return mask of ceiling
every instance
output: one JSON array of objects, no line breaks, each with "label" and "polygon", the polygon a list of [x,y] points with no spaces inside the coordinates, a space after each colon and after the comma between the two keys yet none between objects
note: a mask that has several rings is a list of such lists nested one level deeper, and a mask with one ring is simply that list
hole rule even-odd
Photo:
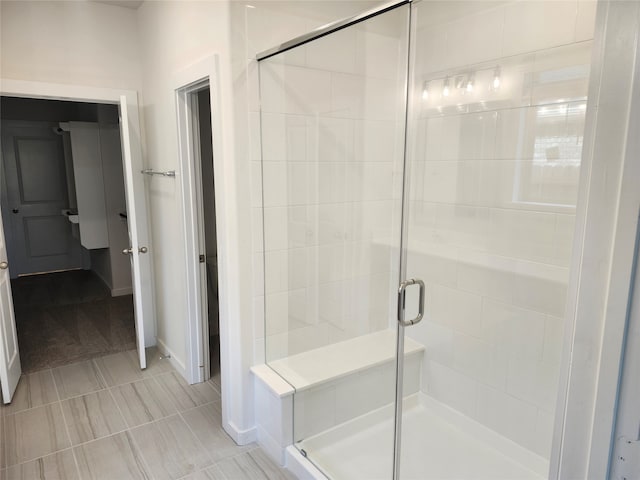
[{"label": "ceiling", "polygon": [[91,0],[95,2],[106,4],[118,6],[134,9],[138,9],[142,4],[144,0]]}]

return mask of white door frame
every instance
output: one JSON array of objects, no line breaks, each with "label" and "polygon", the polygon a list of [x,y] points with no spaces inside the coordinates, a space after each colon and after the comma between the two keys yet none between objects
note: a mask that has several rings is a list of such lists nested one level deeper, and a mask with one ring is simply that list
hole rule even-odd
[{"label": "white door frame", "polygon": [[[136,131],[140,132],[138,96],[137,92],[133,90],[115,89],[87,86],[50,83],[8,79],[0,79],[0,95],[4,96],[82,102],[120,105],[121,97],[125,97],[127,105],[131,106],[129,122]],[[151,346],[156,344],[155,310],[151,315],[145,315],[144,322],[144,342],[146,346]],[[133,155],[142,159],[142,150],[140,142],[136,142],[131,145]]]},{"label": "white door frame", "polygon": [[[199,259],[204,241],[204,228],[203,205],[201,186],[201,156],[198,148],[193,148],[199,145],[198,115],[197,104],[194,104],[195,94],[205,88],[211,89],[209,75],[189,83],[176,90],[176,101],[180,178],[182,182],[183,217],[184,224],[186,284],[188,320],[186,373],[191,384],[209,380],[210,374],[207,310],[208,306],[206,276],[203,272]],[[214,141],[214,164],[217,153]]]},{"label": "white door frame", "polygon": [[[232,264],[235,253],[233,244],[229,244],[227,237],[234,235],[233,228],[229,223],[227,210],[233,208],[234,186],[224,179],[226,173],[223,140],[223,122],[219,56],[214,54],[205,57],[174,74],[172,85],[176,96],[176,106],[179,161],[178,179],[182,194],[183,233],[185,242],[185,269],[187,289],[187,338],[185,368],[188,381],[193,384],[207,379],[209,375],[208,323],[206,311],[206,281],[203,277],[198,258],[200,253],[199,238],[203,226],[200,192],[199,166],[195,163],[199,156],[199,152],[193,152],[193,138],[198,132],[189,131],[194,121],[188,103],[192,93],[208,85],[210,90],[213,163],[216,213],[216,241],[218,265],[218,289],[222,418],[223,427],[240,445],[254,440],[253,432],[240,430],[230,418],[231,408],[241,400],[236,391],[241,381],[233,372],[242,367],[242,351],[231,346],[237,345],[239,329],[232,325],[231,318],[234,282]],[[236,382],[230,382],[235,376]],[[199,367],[205,365],[205,369]]]}]

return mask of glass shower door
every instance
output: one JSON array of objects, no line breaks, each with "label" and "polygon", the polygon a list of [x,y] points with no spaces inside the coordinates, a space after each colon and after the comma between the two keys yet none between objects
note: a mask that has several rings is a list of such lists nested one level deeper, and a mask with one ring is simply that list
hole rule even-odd
[{"label": "glass shower door", "polygon": [[396,302],[400,257],[409,18],[409,5],[403,5],[360,18],[310,41],[259,56],[261,113],[263,199],[265,350],[267,363],[295,388],[294,400],[293,441],[300,451],[331,478],[391,478],[393,469],[396,348],[397,341]]},{"label": "glass shower door", "polygon": [[[420,387],[417,393],[404,386],[397,466],[400,479],[548,479],[571,252],[583,140],[594,18],[585,5],[577,9],[575,2],[463,2],[451,2],[423,1],[412,4],[407,169],[403,279],[420,278],[426,283],[426,317],[416,325],[404,328],[405,342],[419,342],[425,349],[420,368]],[[407,319],[416,316],[417,291],[407,291]]]}]

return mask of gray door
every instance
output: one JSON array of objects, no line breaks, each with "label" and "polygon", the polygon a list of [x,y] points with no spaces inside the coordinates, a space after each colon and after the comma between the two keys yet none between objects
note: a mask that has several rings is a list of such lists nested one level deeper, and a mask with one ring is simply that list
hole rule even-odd
[{"label": "gray door", "polygon": [[82,266],[81,246],[78,239],[72,235],[72,225],[62,211],[69,207],[63,138],[52,131],[58,124],[43,122],[10,122],[2,122],[2,154],[5,188],[2,198],[4,204],[2,209],[7,237],[8,252],[12,276],[77,268]]}]

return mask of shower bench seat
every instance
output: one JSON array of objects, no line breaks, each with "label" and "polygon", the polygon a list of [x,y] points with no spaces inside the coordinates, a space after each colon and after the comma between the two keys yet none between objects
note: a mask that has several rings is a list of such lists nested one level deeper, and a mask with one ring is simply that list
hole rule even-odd
[{"label": "shower bench seat", "polygon": [[[345,376],[352,375],[395,360],[396,350],[396,332],[391,330],[383,330],[301,353],[270,362],[269,365],[292,385],[297,393],[313,387],[317,387],[325,383],[335,381]],[[405,355],[409,355],[424,351],[424,346],[407,337],[405,341]]]},{"label": "shower bench seat", "polygon": [[[395,400],[396,334],[394,330],[383,330],[273,361],[269,363],[252,367],[255,383],[256,410],[255,415],[258,441],[272,457],[285,465],[285,448],[296,442],[390,404]],[[405,344],[404,395],[415,393],[420,389],[420,370],[425,347],[406,336]]]}]

